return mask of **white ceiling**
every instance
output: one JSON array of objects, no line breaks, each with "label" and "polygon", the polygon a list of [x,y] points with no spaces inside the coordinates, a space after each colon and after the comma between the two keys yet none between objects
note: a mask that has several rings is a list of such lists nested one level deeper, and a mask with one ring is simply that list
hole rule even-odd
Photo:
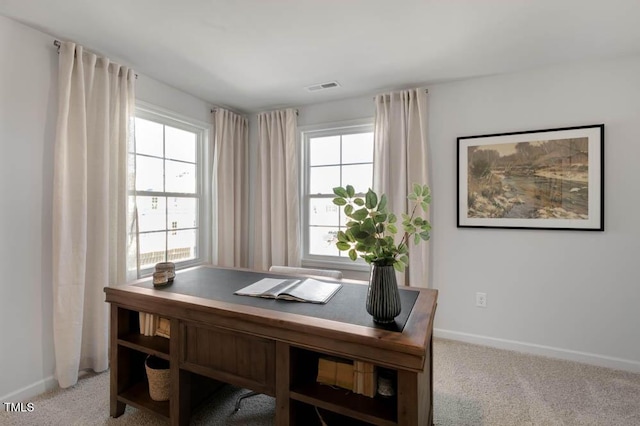
[{"label": "white ceiling", "polygon": [[[180,0],[0,0],[0,13],[64,40],[75,41],[89,49],[116,59],[142,73],[213,103],[248,112],[287,106],[294,106],[375,93],[383,90],[520,70],[569,61],[591,60],[640,52],[640,0]],[[342,87],[309,94],[303,87],[336,79]]]}]

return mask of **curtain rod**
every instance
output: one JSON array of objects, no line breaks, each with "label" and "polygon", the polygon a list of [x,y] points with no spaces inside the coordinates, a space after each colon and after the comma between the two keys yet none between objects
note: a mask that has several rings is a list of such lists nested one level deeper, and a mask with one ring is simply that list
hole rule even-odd
[{"label": "curtain rod", "polygon": [[[240,114],[240,113],[228,108],[220,107],[214,107],[212,108],[211,109],[211,114],[213,114],[221,108],[225,109],[229,109],[228,110],[244,117],[246,117],[246,114]],[[300,114],[297,109],[295,109],[296,115],[300,115]],[[259,112],[255,114],[263,114]],[[264,111],[267,112],[272,112],[270,111]]]},{"label": "curtain rod", "polygon": [[[61,44],[62,43],[58,40],[56,38],[53,42],[53,44],[57,49],[58,53],[60,52]],[[135,78],[138,79],[138,75],[139,74],[135,73]]]},{"label": "curtain rod", "polygon": [[[228,109],[233,112],[244,117],[248,116],[246,114],[242,114],[232,110],[228,108],[224,108],[224,109]],[[219,108],[223,108],[221,107],[215,107],[210,110],[210,111],[212,114],[216,112]],[[295,111],[296,116],[299,116],[299,112],[296,108]]]},{"label": "curtain rod", "polygon": [[[278,111],[280,110],[268,110],[270,111],[266,111],[255,113],[257,115],[259,114],[273,112]],[[299,117],[299,110],[297,109],[293,109],[297,117],[298,115]],[[289,108],[283,108],[286,109],[291,109]]]},{"label": "curtain rod", "polygon": [[245,118],[247,118],[247,114],[243,113],[228,107],[219,106],[215,106],[210,109],[210,113],[212,114],[216,113],[219,109],[224,109],[233,112],[233,113]]},{"label": "curtain rod", "polygon": [[[389,96],[392,94],[388,93],[384,93],[386,94],[380,94],[380,95],[385,96]],[[424,89],[424,92],[427,93],[428,93],[428,89]],[[380,96],[378,95],[374,96],[373,99],[374,99],[378,96]],[[411,90],[409,89],[402,89],[405,90]]]}]

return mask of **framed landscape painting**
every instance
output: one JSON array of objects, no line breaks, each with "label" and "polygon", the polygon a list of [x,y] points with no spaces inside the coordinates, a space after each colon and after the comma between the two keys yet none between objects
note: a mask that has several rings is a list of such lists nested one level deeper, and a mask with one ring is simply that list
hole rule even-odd
[{"label": "framed landscape painting", "polygon": [[550,229],[604,231],[604,124],[586,126],[463,137],[457,139],[457,173],[458,183],[457,206],[457,227],[485,228]]}]

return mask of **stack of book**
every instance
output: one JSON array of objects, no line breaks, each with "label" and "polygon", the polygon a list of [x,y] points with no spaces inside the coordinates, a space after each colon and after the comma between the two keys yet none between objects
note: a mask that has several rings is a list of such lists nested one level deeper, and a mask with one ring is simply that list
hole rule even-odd
[{"label": "stack of book", "polygon": [[377,389],[377,378],[376,369],[374,365],[370,363],[359,361],[353,361],[335,357],[320,357],[318,361],[318,369],[317,382],[331,386],[335,386],[352,391],[355,393],[364,395],[368,397],[375,397]]},{"label": "stack of book", "polygon": [[377,380],[376,369],[373,364],[361,361],[354,361],[354,381],[353,392],[355,393],[364,395],[368,397],[373,397],[376,395],[377,387]]},{"label": "stack of book", "polygon": [[354,386],[354,367],[353,362],[345,359],[333,357],[320,357],[318,363],[318,369],[317,382],[328,385],[340,387],[345,389],[352,390]]}]

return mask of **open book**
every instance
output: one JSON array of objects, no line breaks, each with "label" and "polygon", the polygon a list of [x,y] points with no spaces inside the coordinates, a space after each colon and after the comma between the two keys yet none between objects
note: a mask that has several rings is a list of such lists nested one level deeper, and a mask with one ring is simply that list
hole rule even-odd
[{"label": "open book", "polygon": [[310,278],[304,279],[289,279],[265,278],[254,283],[235,292],[234,294],[242,295],[305,302],[318,303],[324,304],[341,288],[341,284],[337,283],[328,283]]}]

